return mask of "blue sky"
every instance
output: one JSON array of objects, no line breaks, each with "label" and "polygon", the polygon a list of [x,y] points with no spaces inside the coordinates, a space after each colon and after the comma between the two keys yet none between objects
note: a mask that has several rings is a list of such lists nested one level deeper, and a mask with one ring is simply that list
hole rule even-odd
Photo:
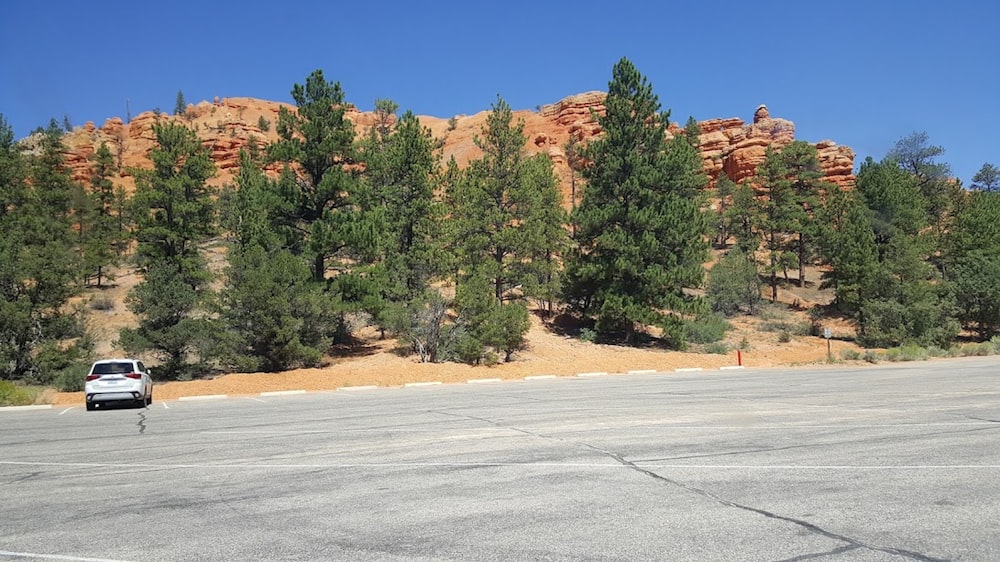
[{"label": "blue sky", "polygon": [[179,90],[188,102],[239,96],[291,102],[289,90],[317,68],[330,80],[341,82],[349,101],[368,111],[376,98],[388,98],[417,114],[444,117],[486,110],[500,94],[514,109],[533,109],[578,92],[607,89],[614,63],[626,56],[646,76],[673,120],[739,117],[749,121],[758,104],[767,104],[773,116],[795,121],[798,138],[813,142],[828,138],[857,151],[856,165],[869,155],[881,159],[899,138],[921,130],[946,151],[943,158],[967,187],[983,163],[1000,164],[1000,3],[993,0],[909,1],[855,0],[820,2],[774,0],[697,2],[620,0],[616,2],[476,1],[288,2],[122,1],[10,0],[0,12],[0,112],[19,138],[53,118],[79,125],[125,115],[127,104],[133,115],[156,108],[171,113]]}]

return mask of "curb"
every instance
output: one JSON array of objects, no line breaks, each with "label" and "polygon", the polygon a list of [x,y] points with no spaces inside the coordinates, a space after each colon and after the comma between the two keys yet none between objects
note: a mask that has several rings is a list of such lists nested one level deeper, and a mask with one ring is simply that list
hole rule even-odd
[{"label": "curb", "polygon": [[349,392],[356,391],[375,390],[379,388],[378,386],[374,385],[362,385],[358,386],[351,386],[341,387],[337,388],[337,391],[342,391]]},{"label": "curb", "polygon": [[629,375],[653,374],[654,374],[658,372],[657,370],[653,369],[647,369],[643,370],[633,370],[627,371],[628,376]]},{"label": "curb", "polygon": [[179,401],[188,401],[211,400],[226,399],[229,395],[220,394],[215,395],[210,395],[188,396],[183,396],[178,398]]},{"label": "curb", "polygon": [[587,373],[579,373],[575,376],[580,377],[595,377],[608,376],[608,372],[589,372]]},{"label": "curb", "polygon": [[429,381],[427,382],[419,382],[405,383],[403,387],[421,387],[425,386],[440,385],[444,383],[437,381]]},{"label": "curb", "polygon": [[553,379],[557,378],[557,375],[534,375],[532,376],[527,376],[522,380],[542,380]]},{"label": "curb", "polygon": [[54,405],[48,404],[50,405],[34,405],[14,406],[10,406],[0,407],[0,412],[15,411],[27,411],[47,409],[52,409]]},{"label": "curb", "polygon": [[285,391],[273,391],[261,392],[260,395],[261,397],[276,396],[282,396],[291,395],[304,394],[308,391],[304,390],[287,390]]},{"label": "curb", "polygon": [[723,366],[718,368],[720,369],[718,370],[737,370],[744,369],[744,366]]},{"label": "curb", "polygon": [[502,382],[502,379],[498,378],[485,378],[483,379],[471,379],[466,381],[467,384],[492,383]]}]

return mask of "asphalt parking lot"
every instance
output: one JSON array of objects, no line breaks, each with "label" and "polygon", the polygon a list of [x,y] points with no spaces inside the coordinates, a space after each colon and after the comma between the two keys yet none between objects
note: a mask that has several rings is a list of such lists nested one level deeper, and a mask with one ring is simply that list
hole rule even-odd
[{"label": "asphalt parking lot", "polygon": [[155,402],[150,408],[87,412],[81,407],[0,412],[0,560],[140,561],[223,560],[1000,560],[1000,378],[995,357],[856,368],[814,368],[651,374],[513,381],[198,401]]}]

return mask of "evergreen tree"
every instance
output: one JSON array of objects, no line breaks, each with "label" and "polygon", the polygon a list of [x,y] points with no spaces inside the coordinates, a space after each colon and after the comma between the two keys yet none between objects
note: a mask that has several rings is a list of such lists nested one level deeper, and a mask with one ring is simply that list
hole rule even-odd
[{"label": "evergreen tree", "polygon": [[765,159],[758,168],[758,181],[764,194],[760,200],[769,262],[767,270],[769,275],[772,301],[777,299],[777,271],[784,271],[786,280],[789,266],[798,267],[798,285],[805,286],[805,267],[812,257],[815,245],[813,239],[818,227],[814,214],[820,203],[820,195],[829,187],[821,181],[823,175],[814,146],[802,141],[794,141],[778,151],[769,146],[765,153]]},{"label": "evergreen tree", "polygon": [[990,163],[985,163],[976,174],[972,177],[972,188],[985,191],[996,191],[1000,190],[1000,169]]},{"label": "evergreen tree", "polygon": [[721,313],[727,316],[732,316],[744,309],[748,315],[753,315],[762,298],[761,289],[761,283],[755,261],[737,249],[726,253],[709,272],[709,279],[706,292],[713,311]]},{"label": "evergreen tree", "polygon": [[322,70],[316,70],[308,76],[304,85],[294,84],[291,94],[297,106],[297,113],[280,108],[277,127],[279,140],[269,146],[269,159],[286,164],[283,179],[278,185],[283,203],[278,209],[281,213],[280,219],[286,227],[296,230],[305,242],[304,250],[312,256],[312,278],[317,281],[325,280],[329,257],[345,257],[354,246],[353,214],[356,210],[352,198],[357,188],[357,176],[353,124],[344,116],[348,107],[341,84],[326,82]]},{"label": "evergreen tree", "polygon": [[821,288],[834,288],[836,308],[845,312],[856,313],[863,302],[875,294],[874,284],[879,278],[880,266],[871,212],[856,192],[837,192],[829,198],[823,212],[824,233],[822,239],[824,260],[832,267],[824,276]]},{"label": "evergreen tree", "polygon": [[[45,372],[40,362],[45,350],[64,338],[84,336],[83,328],[76,318],[65,309],[69,299],[78,293],[80,272],[72,226],[73,206],[82,188],[73,181],[64,156],[66,149],[62,142],[62,131],[54,118],[41,134],[39,153],[28,158],[24,157],[14,139],[12,130],[0,115],[0,249],[0,379],[23,378],[35,383],[52,383],[52,373]],[[62,349],[66,355],[73,354],[77,346]]]},{"label": "evergreen tree", "polygon": [[204,258],[198,250],[198,244],[216,231],[212,190],[206,183],[216,172],[208,150],[202,145],[193,131],[175,123],[165,122],[152,125],[157,144],[150,153],[153,169],[134,170],[136,190],[132,201],[138,240],[136,260],[145,278],[131,291],[126,304],[139,318],[139,327],[122,329],[119,341],[128,352],[150,351],[164,361],[164,371],[169,377],[189,374],[193,366],[187,363],[188,354],[198,352],[209,329],[208,323],[195,315],[207,295],[206,285],[211,277]]},{"label": "evergreen tree", "polygon": [[[562,228],[564,221],[551,164],[544,156],[525,157],[523,121],[514,122],[511,108],[499,97],[476,141],[484,156],[476,160],[448,186],[447,196],[450,206],[451,243],[457,260],[460,287],[474,278],[486,281],[497,306],[481,307],[484,313],[467,315],[470,333],[482,335],[480,323],[505,323],[508,328],[518,330],[511,338],[521,341],[529,325],[515,320],[521,316],[502,308],[506,303],[532,296],[550,298],[556,263],[554,257],[568,236]],[[480,337],[479,342],[502,350],[507,360],[518,346],[508,341],[500,342],[494,337]],[[473,300],[485,297],[476,293]]]},{"label": "evergreen tree", "polygon": [[988,339],[1000,332],[1000,245],[1000,192],[988,190],[971,193],[958,209],[953,224],[945,238],[944,251],[945,270],[957,305],[959,321],[976,331],[981,339]]},{"label": "evergreen tree", "polygon": [[112,281],[113,277],[105,268],[118,265],[119,249],[127,242],[119,226],[120,220],[115,214],[115,189],[111,178],[115,172],[114,158],[105,143],[101,143],[92,158],[94,165],[90,183],[90,190],[87,195],[87,212],[80,217],[78,232],[81,238],[83,269],[86,278],[94,278],[96,286],[100,288],[104,280]]},{"label": "evergreen tree", "polygon": [[704,273],[701,266],[707,258],[709,224],[700,194],[707,185],[698,152],[686,135],[679,135],[666,142],[669,112],[660,113],[660,104],[649,83],[626,58],[614,66],[606,102],[606,115],[597,118],[604,135],[588,145],[584,155],[592,164],[582,171],[587,182],[582,201],[571,219],[576,225],[577,251],[571,255],[565,277],[565,300],[584,315],[596,317],[598,332],[623,334],[626,341],[635,344],[644,325],[660,325],[666,338],[681,347],[684,339],[678,320],[667,311],[690,311],[690,300],[683,290],[701,285]]},{"label": "evergreen tree", "polygon": [[929,135],[925,132],[916,132],[898,140],[894,146],[887,154],[885,160],[895,162],[901,169],[912,177],[925,203],[930,225],[934,226],[937,234],[941,234],[946,230],[949,218],[961,189],[958,183],[950,179],[951,170],[949,164],[937,161],[945,152],[944,147],[929,145]]},{"label": "evergreen tree", "polygon": [[924,228],[931,219],[923,210],[924,197],[916,175],[903,169],[895,160],[887,159],[877,163],[869,158],[862,165],[857,178],[857,190],[873,214],[873,234],[880,267],[871,282],[869,293],[860,295],[857,317],[859,342],[869,346],[887,346],[910,342],[926,345],[949,346],[959,329],[953,301],[949,298],[939,272],[930,260],[936,254],[935,237]]},{"label": "evergreen tree", "polygon": [[464,276],[481,275],[490,282],[494,297],[499,303],[522,298],[523,294],[514,289],[531,288],[540,267],[547,267],[537,257],[545,254],[552,241],[543,239],[542,232],[552,235],[562,223],[558,209],[558,196],[551,168],[525,157],[523,122],[514,123],[511,108],[499,97],[491,111],[481,137],[477,136],[474,141],[484,154],[482,158],[472,161],[464,173],[448,192],[451,213],[452,243],[461,262],[460,268]]},{"label": "evergreen tree", "polygon": [[182,91],[179,90],[176,97],[174,112],[174,116],[183,116],[186,112],[186,107],[187,105]]},{"label": "evergreen tree", "polygon": [[732,204],[726,210],[723,218],[726,231],[736,240],[735,248],[747,256],[753,263],[757,263],[756,254],[761,244],[761,233],[763,218],[760,213],[760,206],[757,201],[755,190],[745,181],[735,188],[732,198]]},{"label": "evergreen tree", "polygon": [[391,302],[404,303],[422,294],[428,287],[431,279],[440,272],[440,220],[443,214],[442,206],[435,199],[436,178],[439,173],[439,157],[435,152],[433,139],[429,129],[422,126],[415,115],[409,111],[404,114],[395,127],[380,125],[366,141],[364,185],[367,190],[367,212],[377,215],[369,219],[371,223],[383,229],[384,234],[379,237],[378,261],[384,270],[387,282],[383,295]]},{"label": "evergreen tree", "polygon": [[222,214],[225,225],[232,234],[234,244],[229,251],[225,287],[218,299],[219,317],[224,335],[219,355],[227,366],[244,370],[280,371],[295,367],[317,365],[328,348],[336,320],[330,301],[322,295],[322,286],[310,282],[309,265],[285,247],[283,236],[276,232],[270,216],[276,198],[271,183],[250,151],[240,152],[240,165],[234,189],[226,191],[222,200]]},{"label": "evergreen tree", "polygon": [[727,213],[733,204],[733,199],[737,189],[737,185],[724,173],[721,173],[716,181],[717,215],[715,245],[719,248],[725,248],[727,244],[731,234],[728,227]]}]

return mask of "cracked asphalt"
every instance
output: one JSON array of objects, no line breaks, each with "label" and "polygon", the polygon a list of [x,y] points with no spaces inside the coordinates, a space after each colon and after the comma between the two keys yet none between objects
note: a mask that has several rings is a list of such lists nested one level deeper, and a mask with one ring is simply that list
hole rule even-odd
[{"label": "cracked asphalt", "polygon": [[0,559],[132,560],[702,560],[765,561],[1000,560],[1000,377],[994,357],[860,368],[808,368],[570,378],[154,404],[149,408],[86,412],[81,408],[0,413]]}]

